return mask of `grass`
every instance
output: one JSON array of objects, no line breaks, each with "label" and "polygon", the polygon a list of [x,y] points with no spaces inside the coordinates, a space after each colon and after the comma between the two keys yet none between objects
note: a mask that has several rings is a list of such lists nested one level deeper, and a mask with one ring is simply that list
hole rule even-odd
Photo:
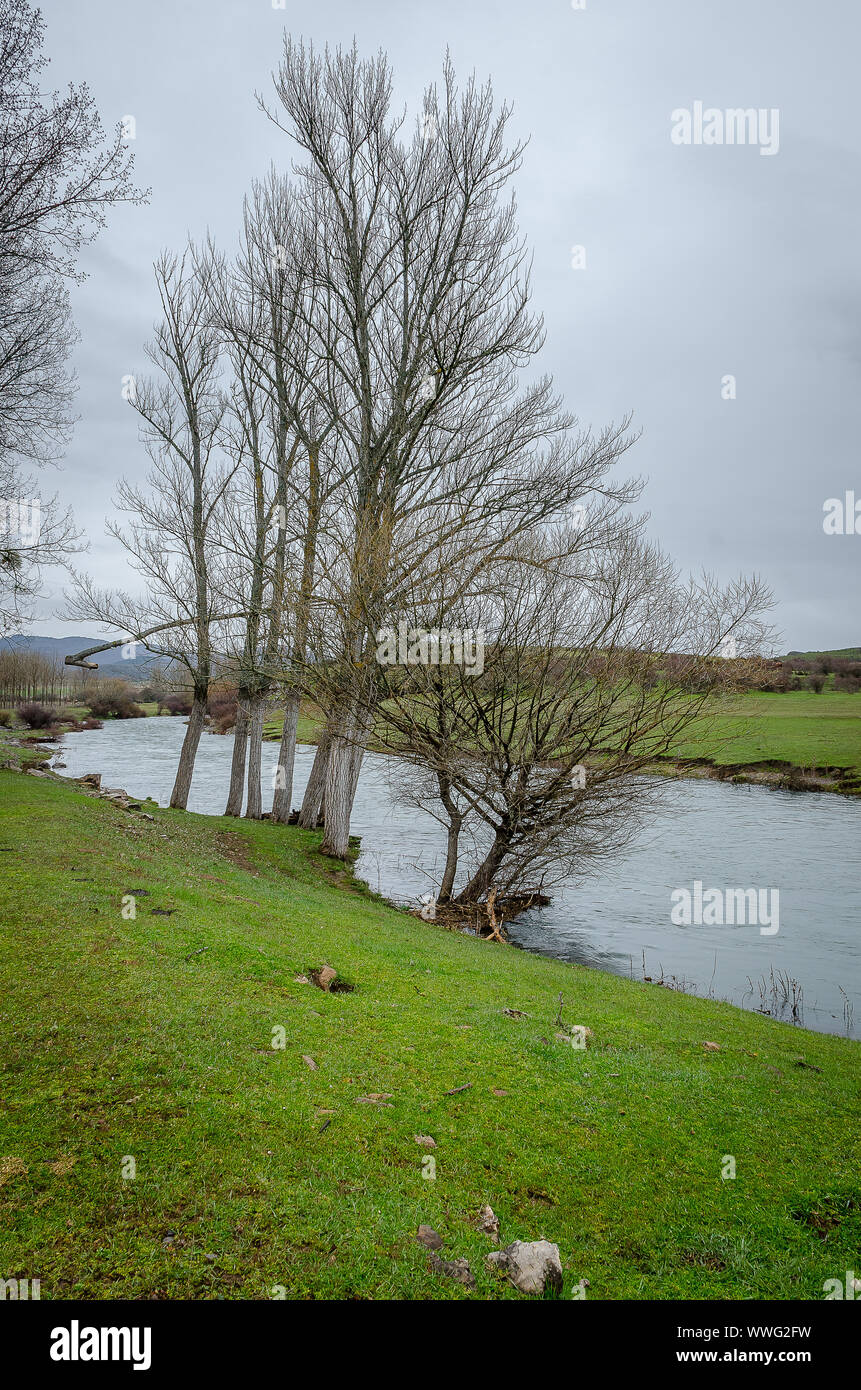
[{"label": "grass", "polygon": [[[324,717],[319,707],[311,701],[303,701],[297,725],[297,743],[316,744],[324,723]],[[282,731],[283,709],[272,710],[264,725],[264,738],[268,740],[280,740]]]},{"label": "grass", "polygon": [[677,752],[680,757],[712,756],[717,765],[746,764],[775,760],[806,768],[833,766],[861,770],[861,693],[795,691],[782,694],[751,692],[724,701],[715,707],[715,716],[707,747],[697,740],[679,745]]},{"label": "grass", "polygon": [[[548,1238],[561,1247],[566,1296],[585,1277],[591,1299],[821,1298],[823,1281],[857,1268],[861,1251],[861,1044],[791,1028],[734,1008],[456,935],[385,906],[317,853],[318,837],[302,830],[148,808],[152,822],[48,778],[0,772],[0,986],[4,1080],[0,1128],[0,1275],[41,1278],[44,1298],[270,1298],[280,1288],[292,1299],[521,1297],[483,1264],[491,1243],[477,1228],[476,1213],[487,1202],[500,1218],[503,1240]],[[476,1276],[474,1295],[434,1270],[413,1235],[422,1221],[441,1232],[444,1258],[467,1257]],[[328,994],[293,978],[326,962],[354,991]],[[584,1053],[555,1038],[559,994],[565,1025],[587,1025],[595,1035]],[[736,1180],[721,1180],[726,1154],[736,1158]],[[437,1160],[435,1181],[422,1177],[425,1153]],[[121,915],[128,894],[136,899],[135,919]]]}]

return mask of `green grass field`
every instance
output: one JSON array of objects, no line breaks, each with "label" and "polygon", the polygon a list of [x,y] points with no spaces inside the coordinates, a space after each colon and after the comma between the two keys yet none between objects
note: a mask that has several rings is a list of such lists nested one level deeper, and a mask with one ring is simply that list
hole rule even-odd
[{"label": "green grass field", "polygon": [[713,727],[708,738],[680,744],[677,751],[680,757],[711,756],[718,765],[754,763],[775,760],[806,768],[833,766],[861,769],[861,695],[830,691],[817,694],[812,691],[793,692],[783,694],[750,692],[726,701],[716,708]]},{"label": "green grass field", "polygon": [[[289,1298],[521,1298],[483,1265],[491,1243],[477,1228],[476,1212],[488,1202],[500,1218],[503,1242],[544,1237],[560,1244],[567,1296],[584,1277],[591,1299],[822,1298],[823,1282],[861,1263],[861,1044],[802,1031],[723,1005],[455,935],[382,905],[316,852],[318,837],[295,829],[148,808],[153,822],[47,778],[0,772],[0,958],[3,1082],[0,1130],[0,1274],[42,1279],[42,1298],[268,1298],[283,1289]],[[413,1235],[422,1221],[441,1232],[444,1258],[467,1257],[476,1277],[474,1294],[434,1270]],[[293,978],[326,962],[354,991],[328,994]],[[556,1038],[559,994],[565,1025],[586,1025],[595,1034],[585,1053]],[[425,1154],[436,1159],[436,1179],[422,1177]],[[727,1154],[735,1157],[737,1177],[721,1179]],[[136,899],[136,918],[122,916],[123,897]]]}]

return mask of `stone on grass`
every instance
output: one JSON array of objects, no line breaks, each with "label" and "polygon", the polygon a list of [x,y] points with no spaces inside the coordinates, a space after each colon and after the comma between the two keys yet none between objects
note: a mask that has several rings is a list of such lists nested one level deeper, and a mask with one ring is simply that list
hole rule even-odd
[{"label": "stone on grass", "polygon": [[484,1205],[479,1212],[479,1223],[481,1231],[491,1238],[494,1243],[498,1244],[500,1227],[498,1218],[489,1205]]},{"label": "stone on grass", "polygon": [[525,1294],[542,1294],[546,1291],[562,1292],[562,1268],[558,1246],[545,1240],[530,1242],[514,1242],[501,1251],[492,1252],[485,1257],[488,1266],[504,1272],[519,1291]]},{"label": "stone on grass", "polygon": [[418,1227],[416,1236],[416,1240],[430,1250],[437,1250],[442,1247],[443,1241],[440,1235],[432,1228],[429,1225],[423,1224]]},{"label": "stone on grass", "polygon": [[437,1253],[431,1252],[429,1259],[432,1268],[436,1271],[471,1289],[475,1289],[475,1280],[468,1262],[463,1258],[458,1258],[452,1261],[443,1260]]}]

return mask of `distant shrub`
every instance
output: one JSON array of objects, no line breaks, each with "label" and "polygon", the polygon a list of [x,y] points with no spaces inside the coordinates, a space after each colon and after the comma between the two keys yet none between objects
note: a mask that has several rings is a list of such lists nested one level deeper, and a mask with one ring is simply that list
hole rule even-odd
[{"label": "distant shrub", "polygon": [[93,717],[88,717],[81,723],[80,728],[84,730],[102,729],[103,725],[101,719]]},{"label": "distant shrub", "polygon": [[137,693],[137,699],[144,703],[159,703],[161,699],[163,692],[152,686],[146,685]]},{"label": "distant shrub", "polygon": [[91,716],[99,718],[115,718],[122,719],[144,717],[145,713],[135,701],[136,690],[126,681],[120,678],[102,680],[93,684],[87,692],[87,707]]},{"label": "distant shrub", "polygon": [[0,727],[8,728],[11,724],[13,719],[12,711],[4,709],[0,709]]},{"label": "distant shrub", "polygon": [[52,726],[57,718],[56,712],[36,702],[31,702],[20,706],[17,713],[27,727],[31,729],[43,729]]},{"label": "distant shrub", "polygon": [[171,716],[178,715],[186,715],[191,713],[192,705],[192,696],[187,693],[179,692],[160,696],[158,705],[159,713],[165,709]]},{"label": "distant shrub", "polygon": [[215,692],[208,701],[207,711],[212,722],[213,733],[224,734],[235,727],[237,715],[238,701],[236,690],[221,690]]},{"label": "distant shrub", "polygon": [[845,693],[853,694],[858,692],[861,687],[861,677],[851,674],[841,674],[835,676],[834,683],[834,688]]},{"label": "distant shrub", "polygon": [[813,673],[807,677],[807,684],[808,688],[818,694],[822,693],[825,683],[825,674]]}]

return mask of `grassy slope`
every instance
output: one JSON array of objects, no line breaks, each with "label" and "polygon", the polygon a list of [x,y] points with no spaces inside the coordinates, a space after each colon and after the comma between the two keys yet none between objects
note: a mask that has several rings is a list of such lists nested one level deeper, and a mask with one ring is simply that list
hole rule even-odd
[{"label": "grassy slope", "polygon": [[[475,1212],[488,1201],[501,1219],[503,1240],[545,1237],[560,1243],[567,1294],[585,1276],[593,1298],[821,1297],[822,1282],[858,1265],[861,1243],[858,1118],[861,1111],[861,1046],[793,1029],[732,1008],[447,933],[375,902],[314,853],[317,837],[298,830],[156,810],[154,824],[50,780],[1,772],[0,780],[0,966],[4,1076],[0,1131],[0,1266],[5,1277],[41,1277],[43,1297],[267,1297],[278,1284],[292,1297],[466,1297],[463,1288],[431,1270],[413,1235],[422,1220],[442,1232],[446,1256],[466,1255],[476,1273],[478,1298],[519,1296],[483,1268],[489,1243],[474,1227]],[[356,991],[328,995],[292,977],[322,962],[332,963]],[[588,1024],[596,1036],[585,1055],[554,1039],[558,993],[567,1023]],[[424,1180],[417,1134],[436,1139],[437,1180]],[[139,887],[136,921],[121,918],[121,896]],[[724,1154],[737,1159],[737,1180],[720,1180]],[[368,1093],[390,1093],[390,1109],[357,1101]],[[136,1180],[120,1175],[124,1155],[137,1159]],[[286,1049],[271,1049],[272,1029],[286,1028]]]}]

